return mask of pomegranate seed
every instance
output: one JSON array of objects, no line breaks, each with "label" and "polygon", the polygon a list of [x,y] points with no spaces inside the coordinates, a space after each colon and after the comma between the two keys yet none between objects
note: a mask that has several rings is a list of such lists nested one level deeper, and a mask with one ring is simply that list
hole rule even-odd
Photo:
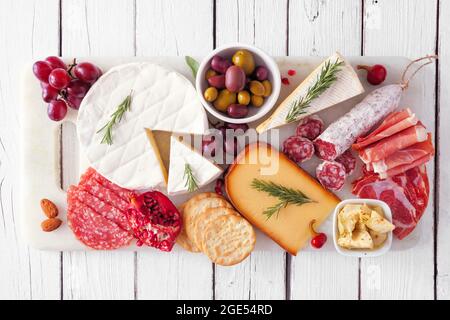
[{"label": "pomegranate seed", "polygon": [[281,80],[284,85],[289,85],[290,83],[289,79],[285,77],[284,76]]},{"label": "pomegranate seed", "polygon": [[292,69],[289,69],[288,71],[288,75],[291,76],[297,75],[296,74],[296,70]]},{"label": "pomegranate seed", "polygon": [[223,196],[223,190],[224,180],[222,179],[217,179],[216,181],[215,188],[215,192],[219,195]]}]

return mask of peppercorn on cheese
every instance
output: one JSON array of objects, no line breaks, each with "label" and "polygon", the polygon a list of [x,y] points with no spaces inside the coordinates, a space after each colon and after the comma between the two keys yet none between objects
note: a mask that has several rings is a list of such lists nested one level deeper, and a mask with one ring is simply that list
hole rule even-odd
[{"label": "peppercorn on cheese", "polygon": [[[284,249],[294,255],[305,245],[311,235],[309,224],[313,219],[318,227],[328,217],[340,200],[336,196],[325,189],[312,177],[284,155],[265,143],[259,142],[248,146],[239,154],[234,163],[230,168],[225,180],[226,184],[226,190],[230,200],[234,206],[245,218],[280,245]],[[280,204],[281,199],[255,187],[255,181],[264,182],[282,190],[289,189],[295,194],[303,194],[308,200],[301,204],[291,203],[283,206],[269,218],[267,211]]]}]

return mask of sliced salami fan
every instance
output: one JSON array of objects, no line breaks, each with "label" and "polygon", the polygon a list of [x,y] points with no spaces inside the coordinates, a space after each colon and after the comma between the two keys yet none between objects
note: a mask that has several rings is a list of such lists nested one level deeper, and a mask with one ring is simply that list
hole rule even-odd
[{"label": "sliced salami fan", "polygon": [[343,154],[338,157],[337,157],[335,161],[341,163],[345,168],[346,173],[347,175],[351,175],[354,171],[356,167],[356,163],[357,163],[356,159],[352,153],[350,149],[346,151]]},{"label": "sliced salami fan", "polygon": [[307,117],[300,120],[297,127],[296,131],[296,135],[302,137],[304,137],[310,140],[313,140],[319,136],[322,132],[324,127],[324,123],[322,119],[318,116],[317,115],[313,115],[308,117]]},{"label": "sliced salami fan", "polygon": [[[67,218],[69,226],[77,238],[88,247],[98,250],[111,250],[123,247],[129,245],[133,237],[131,234],[121,228],[115,223],[105,218],[89,207],[87,206],[77,199],[69,195],[69,202]],[[77,193],[76,188],[72,192]]]},{"label": "sliced salami fan", "polygon": [[283,146],[283,152],[292,160],[297,163],[301,163],[311,159],[314,154],[314,146],[312,142],[308,139],[303,137],[297,136],[291,136],[284,141]]},{"label": "sliced salami fan", "polygon": [[115,249],[129,245],[133,237],[131,230],[131,226],[127,218],[125,210],[128,205],[124,198],[131,191],[119,187],[113,184],[101,176],[94,169],[90,168],[81,176],[79,185],[70,187],[67,193],[68,209],[67,217],[69,226],[77,238],[88,247],[99,250],[110,250]]},{"label": "sliced salami fan", "polygon": [[337,191],[341,190],[345,183],[345,180],[347,176],[346,171],[344,165],[338,162],[334,161],[323,161],[316,169],[316,176],[320,183],[326,188],[330,190]]}]

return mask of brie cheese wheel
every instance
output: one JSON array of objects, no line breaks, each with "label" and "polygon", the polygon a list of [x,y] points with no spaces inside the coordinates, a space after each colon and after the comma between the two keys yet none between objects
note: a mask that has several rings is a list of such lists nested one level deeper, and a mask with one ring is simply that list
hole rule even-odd
[{"label": "brie cheese wheel", "polygon": [[187,184],[187,180],[185,174],[186,164],[190,167],[192,173],[197,185],[199,188],[208,184],[217,178],[222,174],[223,170],[212,162],[204,157],[202,155],[180,140],[180,137],[172,136],[170,146],[170,158],[168,184],[167,190],[169,195],[175,195],[189,192]]},{"label": "brie cheese wheel", "polygon": [[[155,130],[185,134],[203,134],[209,129],[206,114],[199,100],[195,89],[188,79],[176,72],[152,63],[141,62],[123,65],[112,68],[95,83],[83,100],[78,113],[77,127],[78,135],[82,150],[93,168],[109,180],[124,188],[135,190],[162,189],[166,187],[166,174],[163,169],[162,158],[150,132]],[[112,126],[112,144],[101,144],[105,131],[97,132],[107,123],[111,120],[111,116],[130,93],[132,98],[130,109],[124,113],[122,119]]]},{"label": "brie cheese wheel", "polygon": [[329,62],[333,63],[337,61],[343,61],[344,63],[337,75],[336,81],[324,92],[320,96],[313,100],[308,108],[306,108],[305,113],[299,116],[296,120],[306,117],[311,114],[315,113],[342,102],[347,100],[364,92],[364,89],[356,73],[353,68],[339,53],[335,53],[323,62],[281,103],[270,117],[256,128],[257,132],[261,133],[274,128],[287,124],[286,118],[295,102],[299,99],[306,96],[308,89],[316,83],[319,76],[325,63]]}]

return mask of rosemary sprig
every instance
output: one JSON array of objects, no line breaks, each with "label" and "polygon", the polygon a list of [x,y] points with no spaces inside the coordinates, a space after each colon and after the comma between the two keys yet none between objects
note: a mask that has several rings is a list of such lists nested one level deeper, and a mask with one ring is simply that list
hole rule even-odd
[{"label": "rosemary sprig", "polygon": [[282,185],[269,181],[265,181],[257,179],[253,179],[251,186],[255,189],[259,191],[268,193],[270,196],[278,198],[280,202],[275,205],[268,208],[262,213],[267,216],[267,220],[271,218],[275,214],[279,214],[280,210],[292,204],[298,206],[302,205],[306,203],[310,203],[315,202],[309,198],[301,191],[286,187]]},{"label": "rosemary sprig", "polygon": [[192,192],[198,189],[198,185],[197,181],[189,164],[186,163],[185,165],[184,174],[183,178],[186,180],[185,186],[187,187],[189,192]]},{"label": "rosemary sprig", "polygon": [[130,93],[117,108],[115,112],[111,115],[111,120],[108,122],[100,129],[96,132],[97,134],[103,131],[104,131],[104,135],[101,141],[101,144],[106,144],[111,145],[113,141],[112,140],[112,131],[113,127],[116,123],[120,122],[125,112],[129,111],[130,109],[132,97],[132,90]]},{"label": "rosemary sprig", "polygon": [[195,79],[198,71],[199,65],[199,64],[195,59],[189,56],[185,56],[185,60],[187,64],[190,68],[193,74],[193,75]]},{"label": "rosemary sprig", "polygon": [[305,96],[300,97],[295,101],[291,104],[291,108],[285,120],[289,123],[297,120],[299,116],[306,113],[306,110],[310,105],[313,100],[317,98],[325,91],[335,82],[337,78],[337,73],[342,69],[340,68],[344,65],[344,61],[337,59],[333,64],[330,60],[325,62],[320,73],[317,78],[316,82],[309,88]]}]

